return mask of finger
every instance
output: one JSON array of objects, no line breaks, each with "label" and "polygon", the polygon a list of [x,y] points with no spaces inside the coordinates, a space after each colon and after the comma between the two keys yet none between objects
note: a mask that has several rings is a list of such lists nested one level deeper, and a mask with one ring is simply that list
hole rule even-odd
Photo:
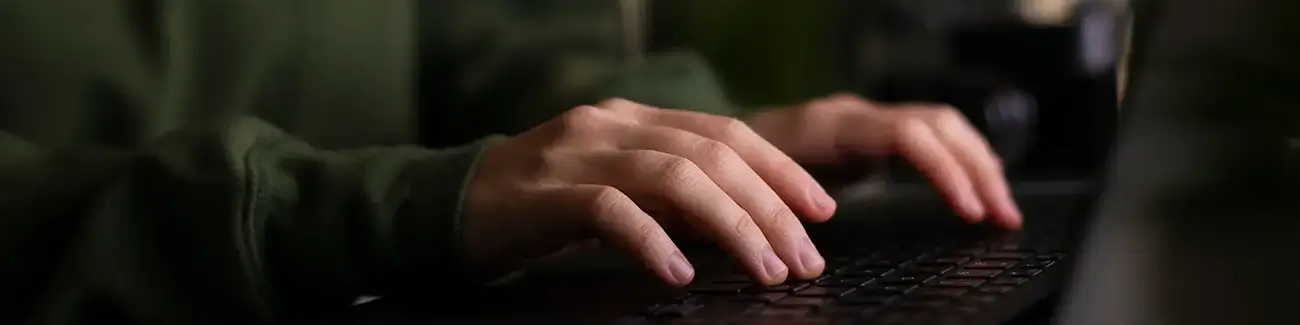
[{"label": "finger", "polygon": [[613,187],[594,185],[577,185],[572,187],[550,190],[548,201],[556,205],[560,210],[568,210],[569,215],[584,217],[585,225],[595,232],[603,241],[610,243],[639,259],[643,264],[660,278],[671,285],[684,286],[691,282],[695,274],[695,270],[662,228],[623,193]]},{"label": "finger", "polygon": [[798,218],[765,181],[731,148],[724,143],[682,130],[667,127],[636,128],[620,145],[625,149],[638,149],[659,151],[688,159],[701,169],[707,177],[748,213],[778,255],[790,267],[797,277],[807,279],[820,275],[826,263],[812,243]]},{"label": "finger", "polygon": [[949,201],[960,216],[971,222],[977,222],[983,219],[984,207],[975,192],[969,177],[963,167],[949,151],[949,150],[925,122],[915,119],[906,119],[894,126],[897,134],[893,137],[896,141],[897,151],[908,160],[923,174],[932,181],[939,190]]},{"label": "finger", "polygon": [[963,164],[971,178],[977,193],[994,220],[1001,226],[1014,229],[1019,228],[1022,223],[1022,216],[1011,195],[1005,176],[996,156],[982,136],[961,117],[955,113],[945,113],[934,119],[934,129],[945,142],[958,161]]},{"label": "finger", "polygon": [[833,215],[836,205],[834,201],[812,176],[785,153],[769,143],[742,122],[733,118],[688,111],[650,108],[625,101],[616,101],[605,105],[633,116],[638,120],[650,124],[678,128],[725,143],[738,153],[745,161],[786,203],[809,221],[819,222],[827,220]]},{"label": "finger", "polygon": [[[599,166],[610,166],[615,168],[604,168],[588,173],[583,182],[613,185],[634,198],[645,200],[657,199],[667,201],[675,210],[683,212],[685,221],[693,227],[707,233],[751,272],[754,279],[767,284],[776,284],[784,281],[789,271],[784,262],[778,257],[760,229],[745,210],[738,205],[702,171],[688,159],[657,151],[643,150],[593,152],[583,158]],[[639,201],[636,204],[654,204]]]}]

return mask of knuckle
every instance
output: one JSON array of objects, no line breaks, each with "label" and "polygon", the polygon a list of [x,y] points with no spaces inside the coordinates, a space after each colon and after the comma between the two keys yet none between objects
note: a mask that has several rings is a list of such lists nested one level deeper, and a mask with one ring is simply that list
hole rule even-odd
[{"label": "knuckle", "polygon": [[634,241],[643,245],[651,244],[650,241],[656,237],[659,231],[659,227],[657,224],[650,222],[645,222],[636,224],[632,230],[636,237]]},{"label": "knuckle", "polygon": [[601,113],[598,108],[590,106],[578,106],[568,111],[561,116],[559,121],[565,130],[580,130],[587,129],[602,121]]},{"label": "knuckle", "polygon": [[895,126],[897,134],[901,138],[913,138],[926,135],[925,134],[931,131],[930,126],[923,121],[911,118],[903,118],[898,120]]},{"label": "knuckle", "polygon": [[718,124],[719,125],[718,130],[719,130],[717,140],[730,143],[743,139],[753,133],[750,128],[744,121],[730,117],[724,117],[719,119]]},{"label": "knuckle", "polygon": [[734,150],[728,145],[720,141],[707,139],[700,142],[697,146],[697,152],[703,159],[712,164],[725,164],[730,162],[733,156],[735,156]]},{"label": "knuckle", "polygon": [[947,105],[941,105],[934,109],[936,122],[937,122],[943,125],[956,125],[962,123],[964,123],[965,119],[964,115],[954,107]]},{"label": "knuckle", "polygon": [[658,172],[664,181],[674,187],[685,187],[694,186],[697,181],[696,177],[699,173],[698,167],[690,160],[682,157],[669,155],[660,159],[663,160],[659,163]]},{"label": "knuckle", "polygon": [[746,238],[747,234],[751,232],[754,226],[754,222],[751,216],[743,215],[742,216],[734,219],[726,230],[728,232],[724,235],[734,238]]},{"label": "knuckle", "polygon": [[627,199],[626,195],[614,187],[606,186],[596,186],[589,191],[587,200],[590,213],[594,216],[601,222],[608,222],[612,221],[614,213],[618,210],[617,207],[622,204]]},{"label": "knuckle", "polygon": [[554,148],[547,148],[549,149],[544,149],[538,153],[536,157],[540,162],[540,167],[545,168],[549,168],[563,166],[565,165],[567,160],[566,158],[572,154],[567,154]]},{"label": "knuckle", "polygon": [[640,107],[641,105],[629,100],[622,98],[612,98],[601,101],[597,106],[608,109],[615,110],[625,110]]},{"label": "knuckle", "polygon": [[787,206],[783,204],[779,204],[763,210],[763,213],[756,217],[756,222],[773,226],[778,226],[783,225],[785,220],[791,218],[793,214],[792,210]]}]

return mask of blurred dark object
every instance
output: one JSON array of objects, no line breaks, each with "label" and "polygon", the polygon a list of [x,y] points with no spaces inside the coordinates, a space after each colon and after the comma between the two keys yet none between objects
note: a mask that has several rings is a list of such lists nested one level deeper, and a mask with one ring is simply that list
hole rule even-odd
[{"label": "blurred dark object", "polygon": [[985,134],[1006,165],[1010,178],[1057,178],[1079,176],[1105,160],[1114,130],[1117,111],[1116,66],[1123,49],[1123,2],[1076,0],[845,0],[841,2],[841,64],[849,69],[843,77],[849,88],[875,100],[890,102],[931,101],[955,105]]}]

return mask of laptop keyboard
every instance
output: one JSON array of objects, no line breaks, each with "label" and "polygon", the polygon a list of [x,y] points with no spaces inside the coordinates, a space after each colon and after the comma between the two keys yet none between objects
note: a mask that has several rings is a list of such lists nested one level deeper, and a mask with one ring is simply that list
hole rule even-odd
[{"label": "laptop keyboard", "polygon": [[700,277],[680,296],[652,306],[626,321],[642,324],[961,324],[980,316],[1066,257],[1066,252],[1051,245],[1025,245],[1012,240],[979,240],[962,244],[911,248],[898,247],[862,253],[861,257],[828,256],[826,272],[818,279],[771,286],[756,285],[741,272],[727,271],[717,275]]}]

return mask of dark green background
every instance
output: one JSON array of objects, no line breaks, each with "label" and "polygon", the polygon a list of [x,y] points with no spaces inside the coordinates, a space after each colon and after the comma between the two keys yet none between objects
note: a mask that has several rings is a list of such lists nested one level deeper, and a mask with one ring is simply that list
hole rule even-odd
[{"label": "dark green background", "polygon": [[832,50],[835,37],[834,0],[715,0],[701,1],[679,0],[650,0],[655,12],[656,48],[690,48],[703,54],[716,69],[730,96],[738,103],[745,106],[788,104],[838,91]]}]

